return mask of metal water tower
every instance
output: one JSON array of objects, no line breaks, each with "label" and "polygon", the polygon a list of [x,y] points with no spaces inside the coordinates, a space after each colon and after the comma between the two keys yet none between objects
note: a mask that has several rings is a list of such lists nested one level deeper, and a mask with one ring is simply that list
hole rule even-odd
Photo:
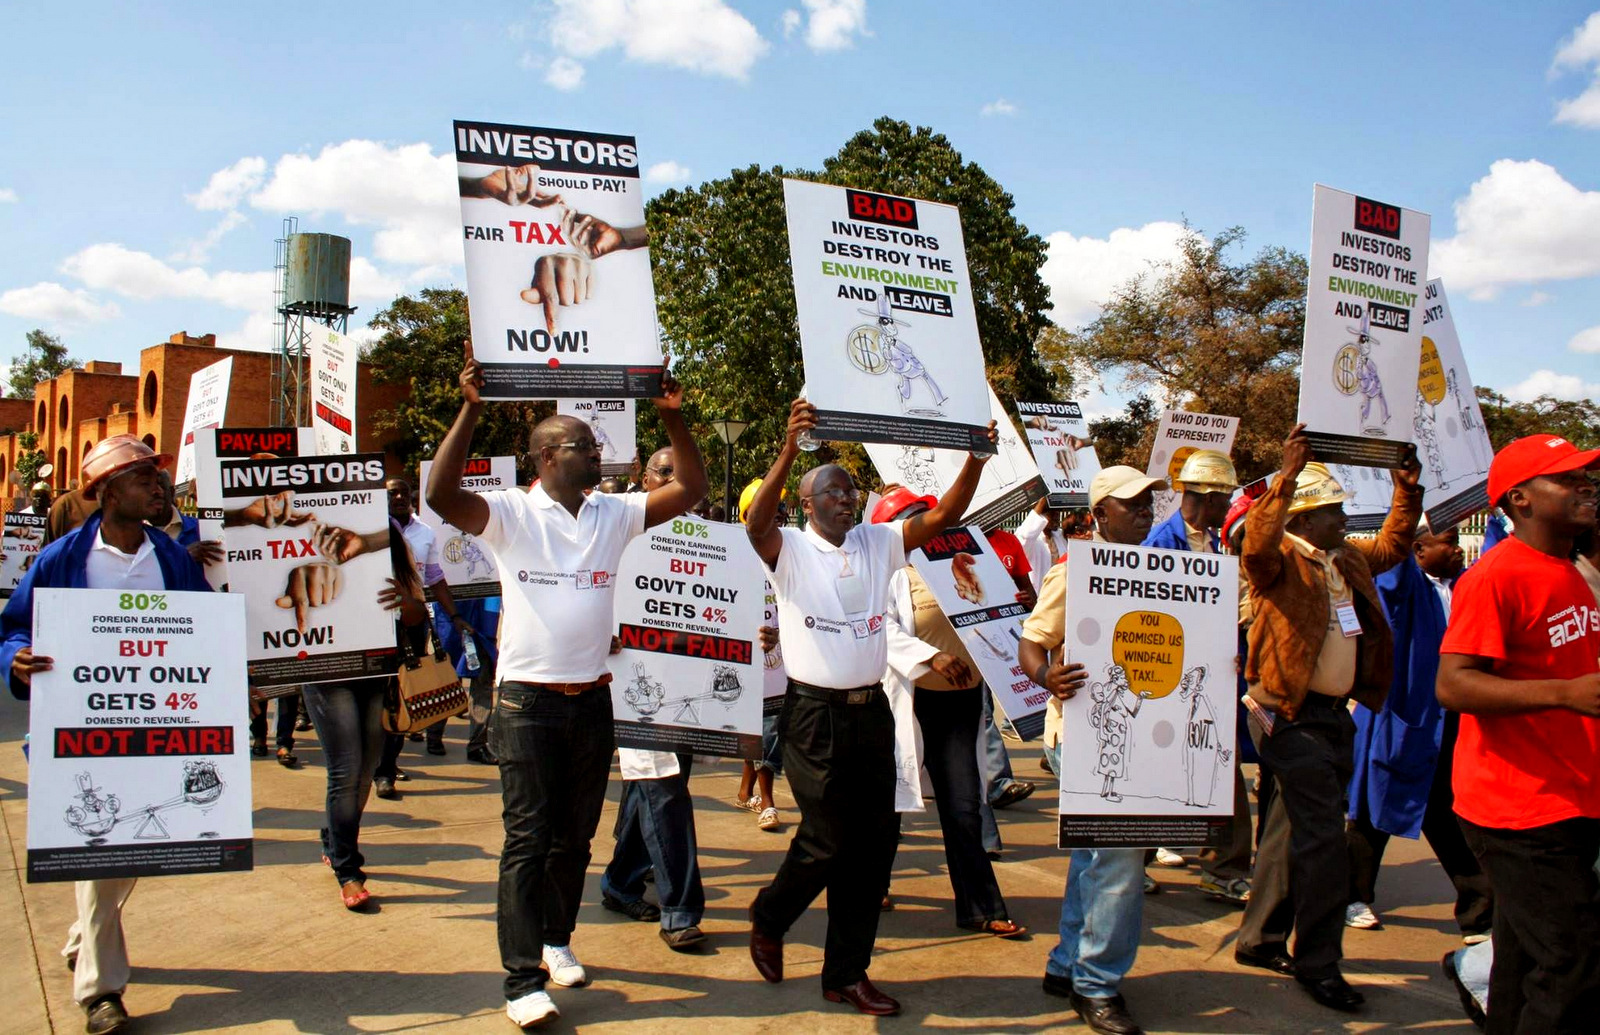
[{"label": "metal water tower", "polygon": [[307,425],[307,351],[310,340],[306,321],[313,321],[345,334],[349,316],[356,308],[349,305],[351,242],[347,238],[321,233],[299,233],[297,219],[291,216],[283,221],[283,236],[276,241],[276,305],[278,338],[272,373],[273,422],[275,426],[301,427]]}]

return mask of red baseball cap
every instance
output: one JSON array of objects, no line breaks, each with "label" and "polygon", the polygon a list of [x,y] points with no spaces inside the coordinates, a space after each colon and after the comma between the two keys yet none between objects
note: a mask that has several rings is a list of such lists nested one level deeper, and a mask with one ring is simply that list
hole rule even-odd
[{"label": "red baseball cap", "polygon": [[1488,478],[1488,493],[1491,504],[1496,505],[1510,489],[1539,476],[1600,467],[1600,449],[1582,451],[1567,440],[1557,435],[1542,434],[1521,438],[1502,448],[1492,460]]},{"label": "red baseball cap", "polygon": [[918,503],[923,503],[930,509],[938,505],[937,496],[918,496],[911,489],[899,485],[882,496],[874,508],[870,518],[870,523],[881,523],[893,520],[903,511]]},{"label": "red baseball cap", "polygon": [[986,532],[986,538],[1009,573],[1014,576],[1029,574],[1032,569],[1026,558],[1025,552],[1018,538],[1010,532],[999,528]]}]

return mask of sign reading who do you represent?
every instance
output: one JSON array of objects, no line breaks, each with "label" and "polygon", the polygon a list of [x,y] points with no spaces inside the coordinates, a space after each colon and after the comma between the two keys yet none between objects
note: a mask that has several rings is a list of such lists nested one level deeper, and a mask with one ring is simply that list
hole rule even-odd
[{"label": "sign reading who do you represent?", "polygon": [[454,128],[474,355],[483,366],[485,400],[541,400],[553,398],[652,398],[660,395],[663,371],[636,145],[632,136],[457,121]]},{"label": "sign reading who do you represent?", "polygon": [[[709,522],[687,516],[649,530],[631,540],[620,562],[614,608],[622,650],[609,659],[616,740],[618,746],[755,759],[760,756],[765,668],[757,634],[765,611],[765,579],[761,564],[741,526]],[[578,572],[580,588],[588,573]]]},{"label": "sign reading who do you represent?", "polygon": [[784,197],[808,399],[817,407],[816,439],[898,443],[965,451],[990,451],[986,430],[988,407],[977,386],[987,384],[957,207],[785,178]]},{"label": "sign reading who do you represent?", "polygon": [[1304,424],[1317,461],[1392,469],[1403,466],[1412,440],[1416,377],[1422,345],[1423,292],[1427,277],[1430,224],[1429,215],[1317,185],[1315,192],[1298,418]]},{"label": "sign reading who do you represent?", "polygon": [[1233,769],[1237,765],[1235,731],[1238,560],[1234,557],[1074,540],[1068,544],[1065,659],[1087,667],[1089,684],[1063,704],[1059,815],[1061,847],[1148,847],[1221,843],[1233,811]]},{"label": "sign reading who do you represent?", "polygon": [[253,868],[252,804],[244,649],[244,602],[237,596],[206,593],[39,588],[35,592],[34,649],[55,661],[53,669],[32,676],[27,853],[29,882],[79,880],[244,870]]}]

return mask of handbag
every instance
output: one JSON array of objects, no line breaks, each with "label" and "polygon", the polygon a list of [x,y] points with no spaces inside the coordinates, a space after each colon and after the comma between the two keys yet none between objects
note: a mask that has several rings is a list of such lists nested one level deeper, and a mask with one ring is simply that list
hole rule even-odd
[{"label": "handbag", "polygon": [[466,713],[469,702],[468,691],[441,646],[436,643],[430,633],[427,638],[428,652],[418,657],[410,636],[402,629],[398,637],[401,662],[389,688],[382,717],[384,731],[395,734],[408,734],[419,731],[451,717]]}]

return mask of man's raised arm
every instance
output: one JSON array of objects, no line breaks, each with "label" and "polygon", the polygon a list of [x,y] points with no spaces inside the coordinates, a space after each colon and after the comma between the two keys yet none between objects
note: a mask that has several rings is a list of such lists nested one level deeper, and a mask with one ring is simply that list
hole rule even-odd
[{"label": "man's raised arm", "polygon": [[465,363],[459,379],[463,397],[462,408],[436,453],[425,492],[428,505],[447,522],[468,534],[479,535],[484,531],[489,515],[488,506],[478,494],[463,488],[461,483],[465,462],[470,453],[473,430],[485,407],[480,394],[484,381],[481,365],[474,359],[471,342],[464,342]]},{"label": "man's raised arm", "polygon": [[[955,481],[935,506],[906,520],[903,526],[904,548],[908,553],[924,545],[936,535],[958,522],[966,512],[976,491],[985,464],[995,453],[983,456],[969,454]],[[988,439],[998,448],[997,423],[992,419],[987,426]]]},{"label": "man's raised arm", "polygon": [[758,555],[769,568],[775,568],[782,545],[782,535],[776,524],[777,508],[791,468],[799,453],[798,438],[801,433],[815,429],[816,411],[814,406],[803,399],[797,399],[792,404],[784,445],[755,493],[745,514],[747,534]]},{"label": "man's raised arm", "polygon": [[675,469],[672,481],[651,491],[646,498],[646,527],[655,526],[690,511],[707,494],[708,480],[702,455],[682,416],[681,408],[683,388],[669,372],[663,371],[663,395],[653,400],[670,441]]}]

